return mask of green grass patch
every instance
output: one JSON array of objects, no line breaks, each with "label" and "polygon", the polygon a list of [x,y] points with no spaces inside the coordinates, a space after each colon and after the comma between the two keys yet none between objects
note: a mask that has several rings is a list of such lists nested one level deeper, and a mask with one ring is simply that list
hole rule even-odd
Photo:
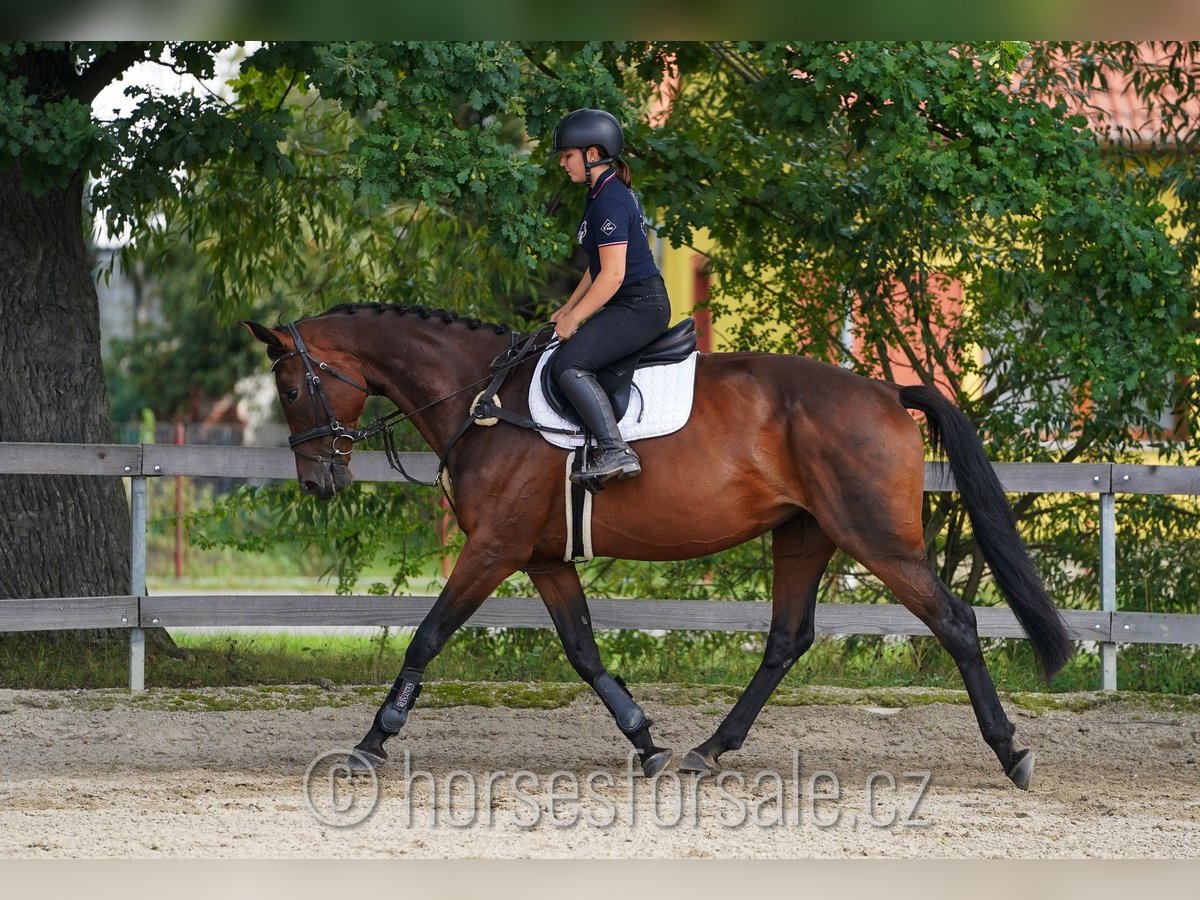
[{"label": "green grass patch", "polygon": [[[191,689],[153,688],[135,696],[119,689],[57,694],[46,691],[15,692],[12,697],[12,707],[0,709],[0,714],[11,713],[19,706],[40,709],[69,709],[87,711],[107,711],[124,706],[164,712],[233,712],[278,710],[309,711],[320,708],[339,708],[362,704],[373,705],[381,701],[385,689],[375,685],[357,685],[330,689],[306,686],[227,687]],[[419,702],[422,709],[470,706],[487,708],[552,709],[568,706],[587,688],[580,681],[573,684],[437,682],[426,685]]]},{"label": "green grass patch", "polygon": [[[276,633],[210,633],[176,632],[174,649],[148,644],[146,654],[146,682],[147,686],[183,688],[262,685],[390,684],[398,672],[408,636],[381,633],[375,638]],[[129,647],[123,638],[87,642],[36,633],[0,635],[0,687],[61,689],[80,688],[120,688],[128,685]]]},{"label": "green grass patch", "polygon": [[[176,649],[147,646],[146,685],[167,688],[309,685],[327,691],[337,687],[390,684],[399,671],[412,630],[380,630],[372,637],[303,633],[175,632]],[[607,668],[631,684],[675,684],[704,687],[697,697],[720,705],[735,699],[760,664],[763,634],[603,632],[596,637]],[[874,692],[877,705],[888,706],[888,690],[917,688],[965,698],[961,678],[949,655],[931,638],[891,639],[857,636],[841,638],[822,637],[797,664],[775,696],[788,703],[788,691],[854,687]],[[426,682],[576,684],[578,679],[553,632],[525,628],[498,632],[466,628],[453,638],[427,671]],[[124,688],[128,678],[128,647],[124,638],[92,642],[35,634],[0,634],[0,688]],[[1088,694],[1099,687],[1100,665],[1097,653],[1078,653],[1050,686],[1045,684],[1038,672],[1027,641],[984,641],[986,660],[998,688],[1010,694]],[[1123,690],[1186,696],[1200,693],[1200,655],[1195,647],[1136,645],[1123,648],[1118,656],[1118,680]]]},{"label": "green grass patch", "polygon": [[[101,712],[122,708],[181,713],[245,712],[277,710],[306,711],[360,706],[373,707],[380,702],[385,688],[373,685],[356,685],[330,689],[303,685],[202,688],[154,688],[135,696],[122,689],[70,692],[16,691],[0,702],[0,715],[12,714],[20,708]],[[582,696],[586,702],[600,703],[582,683],[468,682],[428,682],[417,706],[423,709],[462,707],[525,709],[553,709],[569,706]],[[1080,713],[1104,707],[1137,721],[1153,714],[1200,714],[1200,695],[1184,696],[1140,692],[1120,691],[1067,694],[1031,694],[1019,692],[1000,695],[1007,708],[1038,716],[1053,712]],[[815,685],[780,686],[767,705],[778,707],[836,706],[880,707],[906,709],[939,704],[970,706],[965,691],[918,688],[858,689]],[[731,686],[692,684],[638,684],[636,694],[643,706],[689,707],[709,716],[724,716],[741,692]]]}]

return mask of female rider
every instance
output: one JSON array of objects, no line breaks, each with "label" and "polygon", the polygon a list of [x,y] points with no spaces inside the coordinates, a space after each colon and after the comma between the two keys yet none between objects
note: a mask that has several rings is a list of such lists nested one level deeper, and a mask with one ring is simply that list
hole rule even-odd
[{"label": "female rider", "polygon": [[560,154],[560,165],[574,183],[588,185],[587,203],[577,236],[587,256],[588,267],[567,302],[550,316],[561,343],[550,362],[552,377],[596,440],[599,448],[588,469],[571,480],[633,478],[642,472],[639,457],[622,438],[608,397],[595,378],[598,370],[639,350],[668,329],[670,305],[665,285],[649,248],[641,203],[632,191],[630,170],[620,156],[624,148],[623,134],[616,118],[600,109],[577,109],[564,117],[554,131],[551,154]]}]

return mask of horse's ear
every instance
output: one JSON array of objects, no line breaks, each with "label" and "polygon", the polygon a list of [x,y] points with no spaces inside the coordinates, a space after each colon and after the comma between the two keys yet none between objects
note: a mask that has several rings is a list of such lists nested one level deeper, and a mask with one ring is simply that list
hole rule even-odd
[{"label": "horse's ear", "polygon": [[281,352],[287,352],[288,348],[281,339],[280,333],[256,322],[247,320],[239,321],[254,338],[267,345],[270,350]]}]

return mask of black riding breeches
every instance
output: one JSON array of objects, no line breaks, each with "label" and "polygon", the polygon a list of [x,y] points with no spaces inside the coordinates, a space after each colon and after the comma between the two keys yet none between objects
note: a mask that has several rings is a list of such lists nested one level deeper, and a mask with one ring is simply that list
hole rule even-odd
[{"label": "black riding breeches", "polygon": [[671,314],[670,303],[661,276],[655,276],[636,285],[622,288],[599,310],[582,325],[570,339],[561,343],[550,361],[553,378],[556,384],[564,372],[572,368],[593,374],[606,366],[638,351],[667,330]]}]

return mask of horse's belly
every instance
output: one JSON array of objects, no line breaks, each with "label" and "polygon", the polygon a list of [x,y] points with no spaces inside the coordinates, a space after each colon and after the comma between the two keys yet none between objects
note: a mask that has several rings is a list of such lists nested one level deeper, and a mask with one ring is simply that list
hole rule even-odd
[{"label": "horse's belly", "polygon": [[[692,496],[689,502],[682,503],[648,497],[614,498],[605,509],[605,495],[613,489],[609,486],[595,498],[591,530],[593,555],[638,560],[671,560],[690,559],[717,553],[758,537],[796,514],[798,507],[784,502],[752,504],[730,503],[730,496]],[[634,489],[636,479],[627,484]]]}]

